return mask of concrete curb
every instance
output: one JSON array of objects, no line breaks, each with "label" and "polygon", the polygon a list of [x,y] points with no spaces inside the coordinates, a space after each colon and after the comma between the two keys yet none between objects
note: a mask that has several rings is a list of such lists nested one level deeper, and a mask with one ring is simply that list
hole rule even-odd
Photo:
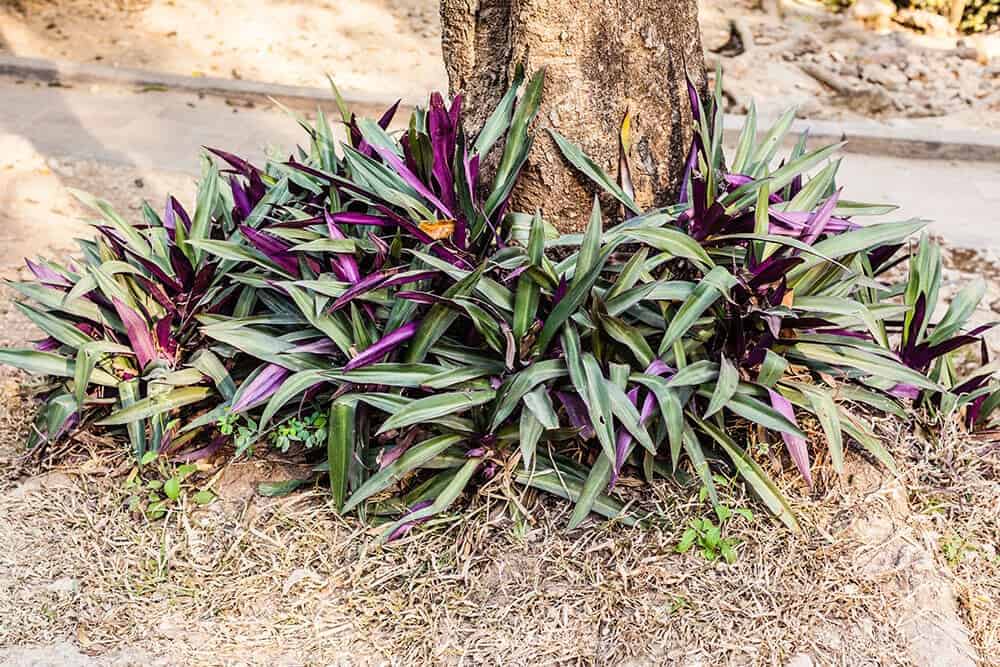
[{"label": "concrete curb", "polygon": [[[133,68],[123,68],[94,64],[0,55],[0,76],[49,83],[88,85],[103,85],[123,88],[154,90],[159,89],[225,98],[231,100],[246,101],[265,106],[270,105],[273,99],[290,108],[301,111],[315,111],[318,105],[327,108],[336,104],[332,92],[324,89],[212,77],[190,77]],[[342,89],[342,93],[353,110],[366,115],[380,115],[394,100],[386,103],[380,96],[356,90]],[[412,107],[419,101],[404,99],[400,107]]]},{"label": "concrete curb", "polygon": [[[323,89],[208,77],[189,77],[137,69],[0,55],[0,76],[51,83],[90,85],[96,84],[135,89],[162,89],[250,102],[266,106],[273,99],[290,108],[302,111],[313,111],[319,106],[328,108],[334,104],[333,94]],[[789,135],[794,137],[808,129],[811,143],[818,144],[847,140],[846,152],[917,159],[979,161],[1000,161],[1000,135],[970,130],[943,130],[903,120],[884,123],[873,121],[842,121],[796,120]],[[379,95],[357,90],[341,90],[353,110],[363,115],[376,116],[392,103]],[[725,123],[727,138],[735,139],[743,123],[743,117],[729,116]],[[400,107],[404,115],[423,100],[404,99]],[[770,123],[762,117],[757,124],[764,132]]]}]

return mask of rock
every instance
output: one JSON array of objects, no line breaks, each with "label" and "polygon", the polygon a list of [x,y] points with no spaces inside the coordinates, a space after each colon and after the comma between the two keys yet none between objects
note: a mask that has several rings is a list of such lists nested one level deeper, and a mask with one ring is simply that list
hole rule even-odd
[{"label": "rock", "polygon": [[76,594],[79,590],[79,581],[75,579],[67,577],[62,577],[42,586],[42,589],[48,592],[57,594]]},{"label": "rock", "polygon": [[904,25],[920,30],[929,35],[939,37],[954,37],[955,29],[946,17],[927,10],[913,9],[900,10],[896,16],[896,20]]},{"label": "rock", "polygon": [[786,667],[814,667],[814,662],[811,656],[807,654],[795,654],[788,662]]},{"label": "rock", "polygon": [[859,545],[854,561],[860,564],[856,573],[871,585],[880,587],[887,596],[898,601],[895,607],[900,629],[907,641],[909,663],[922,667],[975,667],[976,654],[959,612],[956,594],[950,580],[936,565],[933,553],[937,548],[932,535],[919,532],[907,520],[910,515],[905,488],[900,481],[862,461],[850,463],[846,476],[856,505],[841,519],[847,522],[836,538],[856,541]]},{"label": "rock", "polygon": [[972,46],[976,49],[978,56],[978,61],[983,64],[989,64],[995,61],[1000,61],[1000,32],[987,33],[989,34],[975,35],[971,38]]},{"label": "rock", "polygon": [[896,8],[892,3],[884,0],[858,0],[851,8],[850,13],[853,18],[862,22],[866,27],[877,30],[888,30],[891,25],[891,20],[896,13]]},{"label": "rock", "polygon": [[908,81],[907,76],[897,66],[884,66],[873,64],[869,64],[862,67],[862,78],[868,81],[882,86],[891,91],[898,91],[904,88]]}]

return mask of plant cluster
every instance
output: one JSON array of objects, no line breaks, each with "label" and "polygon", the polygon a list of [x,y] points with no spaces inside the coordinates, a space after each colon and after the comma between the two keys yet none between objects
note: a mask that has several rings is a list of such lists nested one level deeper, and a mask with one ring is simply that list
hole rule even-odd
[{"label": "plant cluster", "polygon": [[[222,170],[207,160],[193,216],[171,198],[162,217],[147,208],[140,224],[129,224],[96,199],[98,238],[81,243],[82,259],[74,263],[28,262],[35,279],[13,285],[31,302],[18,306],[49,336],[34,350],[0,350],[0,361],[50,378],[34,444],[56,439],[80,424],[125,428],[137,458],[149,451],[193,461],[234,440],[239,452],[265,440],[283,449],[297,443],[329,480],[335,507],[385,524],[383,538],[394,539],[449,508],[464,492],[491,480],[517,503],[515,488],[533,488],[573,501],[572,527],[593,512],[629,524],[652,519],[611,493],[622,476],[667,477],[692,472],[718,509],[717,472],[740,476],[778,518],[793,529],[797,520],[750,444],[779,440],[807,485],[818,455],[842,471],[845,445],[852,442],[892,469],[894,460],[867,424],[872,411],[903,416],[915,404],[946,416],[962,412],[970,425],[988,422],[997,406],[990,365],[963,377],[953,355],[980,341],[983,329],[966,330],[983,286],[968,287],[935,324],[941,253],[925,236],[912,255],[905,244],[925,223],[920,220],[861,225],[858,220],[893,208],[848,201],[836,184],[838,145],[808,151],[804,140],[776,167],[776,156],[794,116],[789,111],[760,140],[752,110],[731,159],[723,152],[721,92],[704,105],[691,87],[695,134],[678,204],[644,211],[630,186],[628,118],[623,122],[619,174],[613,179],[564,137],[551,133],[567,161],[595,183],[613,220],[607,222],[598,198],[585,233],[561,235],[540,215],[509,210],[510,194],[533,141],[528,129],[538,109],[542,75],[524,82],[521,73],[476,137],[462,129],[462,100],[433,95],[400,132],[389,132],[396,106],[376,121],[356,117],[339,104],[348,139],[338,147],[325,115],[305,127],[310,142],[290,157],[259,166],[218,150]],[[691,533],[702,549],[729,558],[734,545],[717,541],[713,527],[701,524]],[[909,277],[894,282],[889,271],[909,257]],[[809,442],[807,422],[825,435]]]}]

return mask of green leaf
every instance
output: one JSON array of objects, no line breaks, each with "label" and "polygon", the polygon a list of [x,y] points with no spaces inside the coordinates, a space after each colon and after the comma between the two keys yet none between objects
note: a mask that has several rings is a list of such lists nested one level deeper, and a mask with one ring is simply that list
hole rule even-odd
[{"label": "green leaf", "polygon": [[548,391],[545,386],[538,386],[524,396],[524,401],[525,405],[528,409],[546,429],[557,429],[559,426],[558,418]]},{"label": "green leaf", "polygon": [[715,263],[696,240],[679,230],[667,228],[656,228],[652,229],[640,228],[625,232],[626,237],[650,246],[673,257],[681,257],[689,260],[702,270],[707,271],[714,267]]},{"label": "green leaf", "polygon": [[472,149],[472,154],[479,155],[481,159],[485,159],[494,145],[510,127],[512,113],[518,90],[523,82],[524,76],[523,67],[518,66],[510,87],[486,121],[475,140]]},{"label": "green leaf", "polygon": [[548,316],[536,343],[536,350],[540,353],[544,353],[551,341],[569,317],[574,314],[589,295],[593,286],[599,277],[606,261],[615,248],[616,244],[609,244],[600,254],[594,264],[578,282],[574,278],[574,283]]},{"label": "green leaf", "polygon": [[709,422],[705,422],[691,415],[698,427],[713,438],[726,452],[734,464],[740,475],[747,481],[758,496],[778,519],[795,532],[799,532],[799,526],[788,503],[772,481],[756,462],[725,433]]},{"label": "green leaf", "polygon": [[331,405],[328,423],[328,464],[330,479],[332,502],[338,510],[343,507],[347,494],[347,485],[349,468],[355,447],[355,439],[356,403],[338,400]]},{"label": "green leaf", "polygon": [[370,477],[353,493],[344,506],[342,512],[346,514],[368,498],[402,479],[404,475],[421,467],[449,448],[463,441],[463,436],[457,435],[443,435],[426,440],[411,447],[397,460],[382,468]]},{"label": "green leaf", "polygon": [[289,494],[309,481],[308,479],[291,479],[282,481],[270,482],[263,482],[258,485],[257,491],[259,495],[267,497],[281,497]]},{"label": "green leaf", "polygon": [[616,457],[611,394],[610,396],[610,384],[603,375],[596,359],[590,352],[582,354],[581,358],[586,384],[584,388],[591,420],[605,456],[609,461],[614,461]]},{"label": "green leaf", "polygon": [[730,401],[737,388],[739,380],[739,374],[735,366],[722,354],[719,370],[718,380],[714,390],[707,410],[704,416],[707,419],[720,410]]},{"label": "green leaf", "polygon": [[165,481],[163,488],[164,494],[170,499],[176,501],[180,495],[180,482],[175,476]]},{"label": "green leaf", "polygon": [[538,420],[530,410],[523,410],[520,415],[519,428],[519,445],[522,458],[522,464],[526,469],[530,469],[535,453],[538,442],[545,428],[542,423]]},{"label": "green leaf", "polygon": [[839,410],[830,393],[819,386],[797,385],[809,402],[826,436],[830,452],[832,465],[837,473],[844,474],[844,455]]},{"label": "green leaf", "polygon": [[583,485],[577,487],[576,502],[567,527],[570,531],[580,525],[593,509],[602,489],[606,488],[610,481],[612,470],[612,459],[609,459],[606,453],[601,453],[593,465],[587,478]]},{"label": "green leaf", "polygon": [[440,417],[463,412],[471,408],[485,404],[493,400],[496,392],[489,390],[468,392],[459,392],[433,395],[413,401],[402,407],[388,418],[378,430],[377,434],[423,422]]},{"label": "green leaf", "polygon": [[183,387],[143,399],[128,407],[118,410],[102,420],[98,421],[96,425],[123,425],[177,409],[203,400],[213,394],[213,390],[205,387]]},{"label": "green leaf", "polygon": [[675,316],[671,319],[660,345],[661,354],[671,347],[674,342],[681,339],[708,308],[721,297],[728,295],[729,291],[736,283],[736,279],[730,274],[726,268],[720,266],[711,270],[696,286],[691,295],[678,310]]},{"label": "green leaf", "polygon": [[568,373],[565,364],[560,360],[553,359],[536,362],[508,379],[497,391],[497,403],[494,409],[490,425],[490,431],[494,432],[513,412],[521,401],[532,389],[540,384],[562,377]]},{"label": "green leaf", "polygon": [[613,179],[609,176],[578,147],[550,127],[549,132],[565,158],[585,175],[617,199],[628,209],[638,215],[643,213],[634,200],[621,189]]}]

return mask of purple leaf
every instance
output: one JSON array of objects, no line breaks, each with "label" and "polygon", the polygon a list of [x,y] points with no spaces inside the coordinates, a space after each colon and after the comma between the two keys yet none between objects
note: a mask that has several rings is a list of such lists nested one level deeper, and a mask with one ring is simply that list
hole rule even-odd
[{"label": "purple leaf", "polygon": [[170,460],[174,462],[185,463],[189,463],[209,457],[223,447],[228,440],[227,436],[218,436],[207,445],[202,447],[172,456]]},{"label": "purple leaf", "polygon": [[253,247],[265,255],[268,259],[287,273],[294,276],[299,276],[298,265],[295,257],[289,250],[289,246],[275,237],[245,225],[240,225],[240,231]]},{"label": "purple leaf", "polygon": [[446,206],[451,209],[455,208],[454,187],[454,182],[451,170],[451,165],[454,158],[456,133],[440,93],[432,93],[430,100],[430,106],[427,119],[433,158],[431,171]]},{"label": "purple leaf", "polygon": [[27,267],[36,278],[42,283],[50,286],[59,287],[67,287],[71,285],[69,280],[46,265],[36,263],[26,257],[25,262]]},{"label": "purple leaf", "polygon": [[254,166],[247,161],[233,154],[217,149],[209,147],[204,147],[209,151],[223,160],[235,169],[239,173],[248,177],[252,174],[258,172],[258,168]]},{"label": "purple leaf", "polygon": [[[616,442],[616,458],[608,489],[613,488],[616,483],[630,447],[634,439],[632,433],[622,426],[618,430]],[[640,423],[645,424],[655,412],[657,401],[652,393],[646,393],[640,413]],[[638,399],[639,389],[634,387],[627,395],[634,406]]]},{"label": "purple leaf", "polygon": [[802,241],[807,244],[813,244],[817,238],[824,233],[831,220],[832,214],[837,205],[842,189],[838,189],[813,215],[806,224]]},{"label": "purple leaf", "polygon": [[380,127],[384,130],[388,128],[392,120],[396,113],[401,102],[399,98],[395,103],[386,110],[377,122]]},{"label": "purple leaf", "polygon": [[369,240],[373,245],[375,247],[376,253],[374,264],[375,269],[380,270],[388,258],[390,247],[380,236],[372,232],[368,232],[367,236]]},{"label": "purple leaf", "polygon": [[52,337],[48,337],[35,343],[34,347],[36,350],[46,352],[55,350],[59,348],[61,344],[59,341]]},{"label": "purple leaf", "polygon": [[[811,487],[813,483],[811,475],[809,457],[806,440],[798,435],[782,432],[782,436],[789,454],[808,485]],[[768,390],[772,407],[789,420],[793,425],[798,426],[792,405],[783,395],[769,388]]]},{"label": "purple leaf", "polygon": [[291,371],[276,364],[268,364],[248,385],[240,388],[238,399],[231,407],[231,412],[238,413],[257,405],[266,400],[276,392],[287,377],[291,375]]},{"label": "purple leaf", "polygon": [[684,204],[689,203],[688,190],[688,185],[694,173],[694,170],[697,164],[698,153],[700,141],[696,135],[693,141],[688,157],[682,177],[681,188],[677,202]]},{"label": "purple leaf", "polygon": [[[358,265],[353,255],[345,253],[335,253],[331,261],[334,267],[334,271],[341,280],[351,283],[356,283],[361,279]],[[331,238],[341,240],[347,238],[337,226],[330,213],[324,210],[324,215],[329,234]]]},{"label": "purple leaf", "polygon": [[896,383],[892,388],[888,390],[889,394],[895,397],[915,400],[919,397],[921,389],[913,385],[909,384]]},{"label": "purple leaf", "polygon": [[414,336],[419,327],[420,321],[410,322],[387,334],[350,360],[344,367],[344,371],[351,371],[369,364],[384,357],[396,349],[406,341]]},{"label": "purple leaf", "polygon": [[[168,199],[168,216],[171,217],[174,213],[181,220],[184,225],[185,229],[189,231],[191,226],[191,219],[187,212],[178,200],[171,195]],[[170,229],[174,228],[172,225]]]},{"label": "purple leaf", "polygon": [[241,222],[249,216],[252,210],[248,195],[239,182],[236,176],[231,176],[229,180],[234,202],[234,207],[239,222]]},{"label": "purple leaf", "polygon": [[165,353],[172,359],[176,353],[178,346],[177,342],[172,334],[172,318],[170,314],[158,320],[155,326],[156,339],[159,345],[159,349]]},{"label": "purple leaf", "polygon": [[[357,296],[377,288],[386,280],[391,273],[379,271],[368,275],[351,286],[337,298],[329,309],[329,312],[334,312],[346,306]],[[398,271],[403,267],[397,267],[394,271]]]},{"label": "purple leaf", "polygon": [[345,211],[336,213],[329,214],[333,222],[343,224],[350,224],[376,226],[381,227],[393,226],[396,224],[384,218],[372,215]]},{"label": "purple leaf", "polygon": [[557,391],[555,394],[562,404],[566,411],[571,425],[575,428],[581,429],[579,435],[581,439],[588,440],[594,437],[595,431],[593,426],[589,418],[587,407],[583,400],[575,393]]},{"label": "purple leaf", "polygon": [[403,180],[428,201],[432,203],[440,212],[450,219],[455,217],[448,206],[443,203],[404,163],[394,151],[385,147],[376,145],[372,147],[386,164],[392,168]]},{"label": "purple leaf", "polygon": [[[431,517],[424,517],[413,521],[404,523],[400,525],[390,533],[386,539],[387,543],[403,537],[411,531],[415,526],[428,520]],[[430,500],[425,500],[417,503],[412,506],[404,517],[431,506],[434,503]]]},{"label": "purple leaf", "polygon": [[144,369],[147,365],[157,357],[156,350],[151,332],[145,319],[137,312],[115,296],[113,304],[122,322],[126,328],[126,334],[140,365],[140,369]]}]

